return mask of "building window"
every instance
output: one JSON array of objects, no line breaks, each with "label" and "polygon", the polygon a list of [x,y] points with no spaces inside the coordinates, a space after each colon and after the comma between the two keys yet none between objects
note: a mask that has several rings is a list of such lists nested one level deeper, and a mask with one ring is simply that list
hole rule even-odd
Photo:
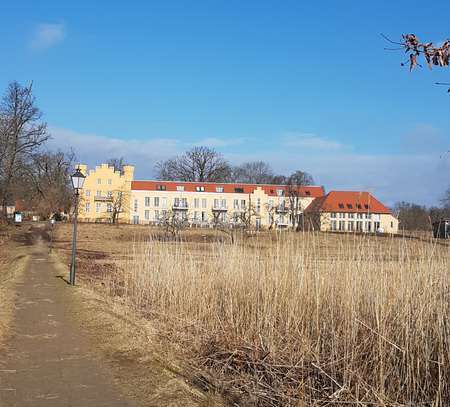
[{"label": "building window", "polygon": [[235,188],[234,191],[236,193],[244,193],[244,189],[242,188]]},{"label": "building window", "polygon": [[362,223],[364,222],[360,221],[357,221],[356,224],[356,231],[361,232],[362,232]]},{"label": "building window", "polygon": [[133,217],[133,224],[139,224],[139,216],[135,215]]},{"label": "building window", "polygon": [[144,214],[145,218],[145,220],[149,220],[150,218],[150,212],[149,210],[145,210]]},{"label": "building window", "polygon": [[391,220],[391,224],[390,222],[391,226],[392,229],[394,226],[393,222]]},{"label": "building window", "polygon": [[112,185],[112,179],[108,179],[108,185]]},{"label": "building window", "polygon": [[374,223],[374,231],[377,232],[380,230],[380,223],[381,222],[377,221],[375,222]]},{"label": "building window", "polygon": [[348,224],[348,231],[354,231],[354,223],[353,221],[349,221]]},{"label": "building window", "polygon": [[109,203],[107,205],[107,212],[111,213],[112,211],[112,205],[113,204]]},{"label": "building window", "polygon": [[246,200],[241,200],[241,209],[246,209]]},{"label": "building window", "polygon": [[366,230],[367,232],[371,232],[372,230],[372,222],[369,221],[364,223],[366,223]]},{"label": "building window", "polygon": [[200,199],[196,198],[194,200],[194,208],[199,208],[199,200]]},{"label": "building window", "polygon": [[159,219],[159,210],[155,210],[155,220],[158,221]]},{"label": "building window", "polygon": [[199,192],[204,192],[204,186],[196,186],[196,191]]},{"label": "building window", "polygon": [[101,185],[101,179],[97,179],[97,184],[100,185]]},{"label": "building window", "polygon": [[85,206],[85,210],[86,212],[90,212],[90,203],[86,203]]},{"label": "building window", "polygon": [[339,221],[339,231],[344,231],[345,229],[345,221]]},{"label": "building window", "polygon": [[337,229],[337,221],[333,220],[332,222],[331,220],[331,229],[332,231],[336,231]]},{"label": "building window", "polygon": [[222,187],[216,187],[216,192],[221,193],[225,192],[224,191],[224,188]]},{"label": "building window", "polygon": [[357,213],[357,219],[362,219],[363,218],[363,214],[361,213]]},{"label": "building window", "polygon": [[134,212],[137,212],[138,210],[138,201],[136,198],[134,201]]},{"label": "building window", "polygon": [[163,197],[162,200],[162,206],[163,208],[167,208],[167,197]]},{"label": "building window", "polygon": [[96,213],[99,213],[101,210],[101,203],[96,203]]},{"label": "building window", "polygon": [[176,188],[177,191],[182,192],[185,190],[185,187],[181,185],[177,185]]},{"label": "building window", "polygon": [[90,197],[90,190],[86,190],[85,192],[85,196],[88,197]]},{"label": "building window", "polygon": [[149,197],[145,197],[145,206],[148,207],[150,206],[150,202],[151,198]]},{"label": "building window", "polygon": [[334,212],[333,211],[330,215],[330,217],[334,219],[335,217],[336,219],[336,213]]},{"label": "building window", "polygon": [[239,209],[239,201],[238,199],[234,199],[233,204],[233,208],[235,209]]},{"label": "building window", "polygon": [[200,213],[197,211],[195,211],[194,214],[194,219],[195,221],[199,221],[200,217]]},{"label": "building window", "polygon": [[202,208],[207,208],[207,199],[202,199]]},{"label": "building window", "polygon": [[222,208],[226,209],[227,207],[227,203],[226,199],[222,199],[221,206]]},{"label": "building window", "polygon": [[354,213],[348,213],[348,217],[349,219],[353,219],[354,217]]},{"label": "building window", "polygon": [[259,214],[261,210],[261,199],[259,198],[257,198],[256,212]]},{"label": "building window", "polygon": [[368,214],[365,214],[366,219],[371,219],[371,217],[372,217],[370,213],[366,213]]},{"label": "building window", "polygon": [[159,207],[159,197],[155,197],[154,200],[154,205],[155,207]]},{"label": "building window", "polygon": [[339,218],[345,218],[345,213],[341,212],[340,214],[339,212]]},{"label": "building window", "polygon": [[111,198],[112,198],[112,194],[113,196],[112,191],[108,191],[107,194],[108,197]]},{"label": "building window", "polygon": [[215,208],[219,208],[219,199],[214,199],[214,202],[213,207]]},{"label": "building window", "polygon": [[96,196],[99,197],[101,197],[102,194],[100,190],[97,190],[96,192]]}]

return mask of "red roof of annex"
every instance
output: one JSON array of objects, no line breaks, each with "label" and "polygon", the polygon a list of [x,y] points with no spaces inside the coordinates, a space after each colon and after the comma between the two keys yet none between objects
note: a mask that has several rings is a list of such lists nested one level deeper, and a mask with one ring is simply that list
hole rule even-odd
[{"label": "red roof of annex", "polygon": [[[161,190],[160,186],[164,186],[166,191],[177,191],[177,186],[184,186],[184,192],[199,192],[196,187],[203,187],[205,190],[200,192],[211,192],[216,193],[218,192],[216,188],[223,188],[223,193],[241,193],[250,194],[254,192],[257,188],[261,188],[268,196],[278,196],[277,190],[287,191],[289,187],[285,185],[257,184],[233,183],[190,182],[174,181],[159,181],[151,180],[149,181],[132,181],[131,186],[131,190]],[[325,192],[323,186],[299,186],[299,195],[303,197],[309,197],[316,198],[324,196]],[[236,188],[240,189],[242,191],[236,192]]]},{"label": "red roof of annex", "polygon": [[392,214],[390,210],[368,192],[350,191],[330,191],[329,193],[314,200],[305,210],[305,212],[343,212],[366,213]]}]

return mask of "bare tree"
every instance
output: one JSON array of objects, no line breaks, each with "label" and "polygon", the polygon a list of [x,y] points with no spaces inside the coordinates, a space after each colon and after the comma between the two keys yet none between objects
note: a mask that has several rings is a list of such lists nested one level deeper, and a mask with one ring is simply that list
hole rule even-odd
[{"label": "bare tree", "polygon": [[297,170],[288,177],[287,184],[286,195],[288,199],[289,203],[288,207],[289,217],[293,230],[298,231],[303,228],[302,220],[303,222],[303,210],[301,196],[301,189],[303,186],[312,185],[314,181],[312,177],[309,173]]},{"label": "bare tree", "polygon": [[49,137],[45,123],[41,122],[41,112],[35,104],[35,99],[32,93],[32,86],[27,87],[23,87],[17,82],[10,83],[0,105],[0,199],[3,209],[3,217],[6,218],[6,202],[10,198],[13,179],[22,173],[26,165],[39,148]]},{"label": "bare tree", "polygon": [[163,180],[191,181],[200,182],[225,182],[230,179],[231,171],[229,163],[224,159],[222,155],[213,149],[206,147],[195,147],[181,155],[165,161],[158,162],[155,167],[157,178]]},{"label": "bare tree", "polygon": [[444,208],[449,209],[450,209],[450,186],[445,192],[441,200],[441,202]]},{"label": "bare tree", "polygon": [[233,168],[233,176],[232,174],[233,181],[238,182],[256,184],[268,184],[272,183],[274,175],[271,165],[263,161],[255,161],[253,162],[247,162]]},{"label": "bare tree", "polygon": [[42,216],[47,217],[55,213],[63,211],[69,211],[73,195],[70,183],[70,176],[75,156],[72,151],[65,153],[61,151],[55,152],[46,152],[34,154],[31,161],[23,170],[25,174],[21,182],[22,191],[18,191],[22,196],[24,200],[30,207],[34,207]]},{"label": "bare tree", "polygon": [[114,168],[114,171],[120,172],[122,176],[124,173],[124,166],[126,165],[125,161],[123,157],[114,157],[116,158],[111,158],[108,160],[107,161],[108,166]]},{"label": "bare tree", "polygon": [[175,240],[179,238],[181,231],[185,229],[189,226],[189,222],[188,217],[186,212],[180,212],[172,210],[166,210],[161,216],[159,220],[159,225],[165,230],[166,234],[170,235]]},{"label": "bare tree", "polygon": [[110,217],[112,224],[118,224],[119,220],[120,214],[126,211],[129,204],[125,191],[119,191],[112,191],[111,202],[109,203]]},{"label": "bare tree", "polygon": [[[420,63],[420,58],[421,56],[431,71],[433,66],[444,67],[448,67],[450,63],[450,40],[446,40],[439,47],[431,42],[421,42],[415,34],[403,34],[400,42],[394,41],[382,35],[389,42],[396,45],[396,48],[386,48],[389,50],[403,50],[408,56],[408,60],[400,64],[403,66],[408,65],[410,72],[417,67],[423,67]],[[449,83],[436,83],[442,85],[450,85]],[[450,92],[450,87],[447,91]]]},{"label": "bare tree", "polygon": [[276,224],[276,218],[277,206],[269,203],[268,202],[265,206],[267,214],[268,214],[269,225],[268,229],[271,230],[273,229]]}]

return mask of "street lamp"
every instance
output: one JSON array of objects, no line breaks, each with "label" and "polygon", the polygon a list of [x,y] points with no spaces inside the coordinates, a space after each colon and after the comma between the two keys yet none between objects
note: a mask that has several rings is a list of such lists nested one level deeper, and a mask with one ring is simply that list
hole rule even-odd
[{"label": "street lamp", "polygon": [[71,180],[75,193],[75,205],[73,227],[72,255],[69,283],[74,286],[75,284],[76,260],[76,249],[77,227],[78,206],[79,196],[79,190],[82,189],[84,182],[86,177],[81,173],[80,168],[77,168],[75,173],[71,176]]}]

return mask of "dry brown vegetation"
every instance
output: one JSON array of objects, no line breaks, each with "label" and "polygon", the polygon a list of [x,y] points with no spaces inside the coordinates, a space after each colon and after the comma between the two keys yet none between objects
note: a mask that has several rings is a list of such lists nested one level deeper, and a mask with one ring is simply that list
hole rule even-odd
[{"label": "dry brown vegetation", "polygon": [[[316,405],[421,405],[444,406],[450,404],[449,273],[450,245],[421,236],[393,238],[369,236],[302,233],[261,234],[232,244],[214,231],[186,231],[179,242],[166,241],[159,232],[145,227],[93,225],[80,226],[80,275],[83,284],[94,288],[152,322],[162,338],[176,345],[193,370],[194,381],[199,387],[219,389],[235,405],[279,406]],[[70,225],[58,225],[56,245],[59,252],[70,253]]]}]

